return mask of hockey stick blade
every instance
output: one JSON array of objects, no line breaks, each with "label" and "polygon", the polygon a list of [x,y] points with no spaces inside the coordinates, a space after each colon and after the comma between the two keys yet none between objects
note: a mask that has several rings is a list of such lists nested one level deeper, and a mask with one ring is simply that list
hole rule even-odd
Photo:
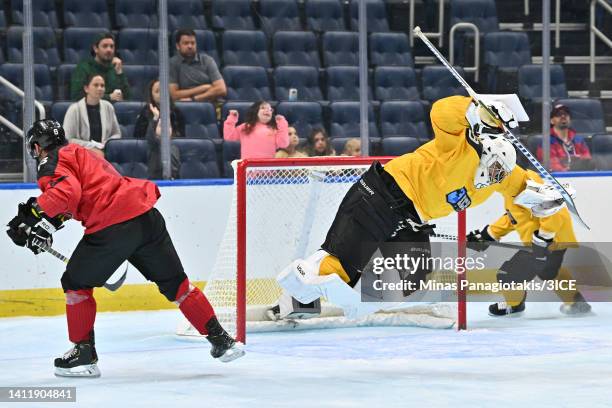
[{"label": "hockey stick blade", "polygon": [[[530,252],[532,252],[531,247],[522,245],[502,242],[496,241],[487,241],[482,243],[487,245],[510,249],[519,250]],[[453,235],[447,234],[432,233],[430,236],[454,241],[458,241],[458,237]]]},{"label": "hockey stick blade", "polygon": [[[67,264],[70,259],[65,256],[51,247],[46,245],[41,245],[41,248],[46,252]],[[121,277],[114,283],[106,283],[102,286],[111,291],[115,291],[119,289],[122,285],[126,278],[127,274],[127,266],[126,269]]]},{"label": "hockey stick blade", "polygon": [[[579,222],[585,229],[590,230],[589,226],[585,222],[579,214],[574,202],[570,194],[565,189],[541,164],[518,139],[511,132],[502,121],[502,127],[504,131],[504,136],[524,155],[540,174],[544,180],[553,185],[563,198],[567,206],[569,211]],[[446,59],[421,31],[420,27],[416,26],[413,31],[415,35],[419,37],[438,59],[450,72],[465,89],[475,102],[486,110],[493,118],[498,116],[487,105],[480,100],[479,96],[463,78],[458,73],[450,64]]]}]

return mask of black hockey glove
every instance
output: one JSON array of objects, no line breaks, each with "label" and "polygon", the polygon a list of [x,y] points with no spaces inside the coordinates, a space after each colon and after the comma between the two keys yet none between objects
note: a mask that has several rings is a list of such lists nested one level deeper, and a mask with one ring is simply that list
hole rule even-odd
[{"label": "black hockey glove", "polygon": [[490,242],[496,241],[488,232],[488,225],[480,230],[473,231],[468,234],[466,238],[467,241],[466,246],[470,249],[481,252],[486,250],[490,246]]},{"label": "black hockey glove", "polygon": [[533,255],[536,260],[541,262],[545,262],[550,254],[549,248],[553,241],[553,239],[548,239],[544,238],[540,235],[538,229],[533,233],[532,242],[532,251]]},{"label": "black hockey glove", "polygon": [[46,246],[51,246],[52,242],[52,234],[63,226],[64,217],[60,216],[52,218],[47,216],[38,205],[35,198],[31,197],[26,203],[20,203],[18,207],[18,214],[8,224],[8,228],[7,233],[16,245],[21,246],[25,246],[31,250],[34,254],[38,254],[43,251]]}]

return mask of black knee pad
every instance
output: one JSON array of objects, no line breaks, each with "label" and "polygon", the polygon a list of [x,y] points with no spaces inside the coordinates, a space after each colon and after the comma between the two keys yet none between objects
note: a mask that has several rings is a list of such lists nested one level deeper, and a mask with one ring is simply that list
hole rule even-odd
[{"label": "black knee pad", "polygon": [[165,296],[168,300],[172,302],[176,300],[176,296],[179,288],[181,284],[187,277],[185,273],[181,271],[170,278],[166,280],[154,282],[156,283],[161,294]]},{"label": "black knee pad", "polygon": [[519,251],[513,255],[511,259],[503,263],[497,274],[497,279],[505,283],[529,281],[533,280],[537,274],[542,270],[543,263],[535,260],[531,253],[524,251]]}]

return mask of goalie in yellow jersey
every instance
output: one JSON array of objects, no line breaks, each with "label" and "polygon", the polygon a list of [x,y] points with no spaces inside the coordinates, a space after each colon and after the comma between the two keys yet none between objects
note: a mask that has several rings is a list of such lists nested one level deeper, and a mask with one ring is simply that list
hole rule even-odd
[{"label": "goalie in yellow jersey", "polygon": [[[299,316],[295,309],[323,297],[332,303],[343,308],[346,317],[355,318],[371,313],[381,308],[381,304],[361,302],[361,294],[354,289],[375,250],[364,249],[384,243],[403,242],[411,256],[429,256],[431,252],[429,241],[431,226],[427,221],[480,204],[496,191],[512,190],[518,193],[523,184],[522,176],[513,171],[516,166],[516,152],[513,145],[502,136],[502,123],[511,128],[518,126],[514,112],[505,104],[491,97],[487,103],[496,116],[492,116],[468,97],[452,96],[433,103],[430,116],[435,138],[414,151],[391,160],[384,167],[376,161],[347,192],[341,203],[321,249],[306,259],[297,259],[278,274],[277,281],[284,291],[275,310],[267,314],[279,318]],[[411,279],[426,280],[431,270],[425,266],[411,272]]]},{"label": "goalie in yellow jersey", "polygon": [[[486,250],[491,242],[499,240],[512,231],[516,231],[524,244],[531,245],[532,251],[520,250],[501,266],[497,274],[497,279],[505,283],[531,281],[537,276],[542,280],[562,280],[573,279],[570,273],[562,264],[567,248],[575,246],[576,240],[570,215],[568,209],[555,206],[548,208],[544,205],[531,206],[534,201],[550,202],[560,198],[556,190],[548,188],[542,183],[542,179],[535,172],[517,167],[514,172],[521,175],[523,187],[521,193],[515,196],[508,192],[503,192],[506,213],[495,222],[486,226],[479,231],[474,231],[467,235],[468,247],[479,251]],[[489,314],[493,316],[501,316],[521,313],[525,310],[526,290],[504,291],[504,301],[489,305]],[[577,290],[565,290],[557,289],[557,294],[564,303],[559,307],[562,313],[570,315],[588,314],[592,308]],[[572,195],[573,189],[566,184],[565,189]],[[543,200],[537,200],[538,196],[548,197]]]}]

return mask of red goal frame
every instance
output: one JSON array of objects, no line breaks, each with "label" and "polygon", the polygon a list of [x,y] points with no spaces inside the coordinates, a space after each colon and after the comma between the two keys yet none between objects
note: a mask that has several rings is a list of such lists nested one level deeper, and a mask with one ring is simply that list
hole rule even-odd
[{"label": "red goal frame", "polygon": [[[246,343],[246,282],[247,226],[246,212],[247,194],[247,169],[261,167],[290,166],[344,165],[368,165],[375,161],[385,164],[394,158],[386,156],[376,157],[356,157],[327,156],[323,157],[294,158],[282,159],[245,159],[238,161],[236,168],[236,181],[237,241],[237,269],[236,277],[237,281],[236,318],[236,339],[242,343]],[[465,272],[458,275],[458,305],[457,330],[466,330],[466,291],[461,289],[461,281],[465,279]],[[458,213],[458,257],[465,257],[466,244],[466,215],[464,210]]]}]

